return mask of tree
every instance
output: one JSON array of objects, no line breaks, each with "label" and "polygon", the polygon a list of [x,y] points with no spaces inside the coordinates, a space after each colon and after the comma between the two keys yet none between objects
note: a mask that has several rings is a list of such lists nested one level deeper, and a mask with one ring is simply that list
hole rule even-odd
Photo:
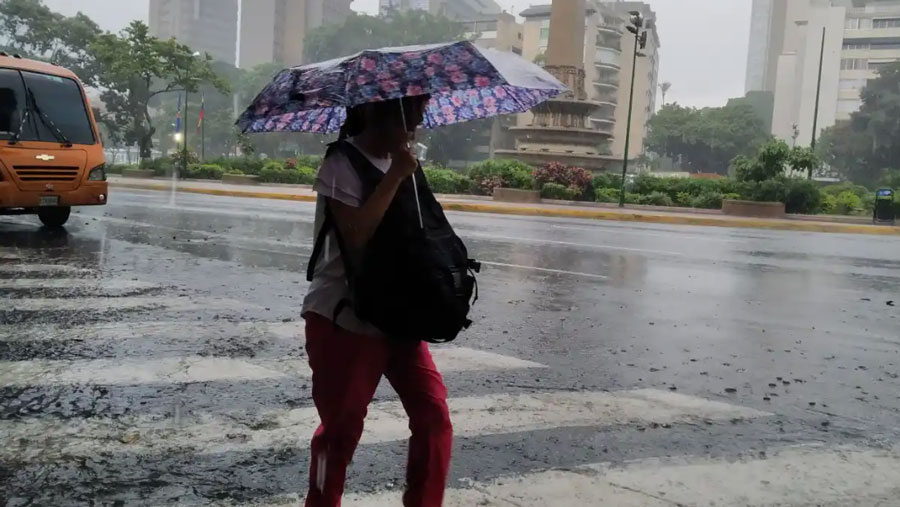
[{"label": "tree", "polygon": [[116,121],[129,124],[125,136],[126,140],[139,146],[142,160],[152,157],[153,136],[156,131],[150,114],[150,101],[159,94],[179,90],[196,92],[201,83],[210,83],[223,92],[228,91],[228,84],[212,69],[210,56],[196,58],[189,47],[172,40],[163,41],[151,36],[147,25],[139,21],[135,21],[118,35],[112,34],[100,35],[90,48],[99,65],[100,72],[98,81],[103,90],[101,97],[109,112],[116,117]]},{"label": "tree", "polygon": [[365,49],[373,49],[383,47],[438,43],[465,39],[464,27],[442,16],[435,16],[422,10],[412,10],[403,12],[392,12],[389,16],[377,17],[359,14],[350,14],[343,24],[328,25],[315,29],[305,39],[305,55],[307,61],[312,62],[351,55]]},{"label": "tree", "polygon": [[819,158],[813,149],[808,147],[798,147],[794,146],[789,153],[788,164],[793,172],[806,175],[808,179],[812,179],[814,170],[819,166]]},{"label": "tree", "polygon": [[695,109],[682,107],[677,104],[667,104],[650,120],[647,144],[649,151],[681,160],[683,165],[692,172],[713,172],[724,174],[732,160],[739,155],[750,155],[771,138],[764,126],[763,122],[749,105],[737,103],[718,108]]},{"label": "tree", "polygon": [[900,63],[879,68],[879,78],[870,80],[861,94],[862,104],[860,111],[852,114],[849,121],[840,122],[824,131],[817,145],[817,151],[820,157],[844,178],[867,185],[876,185],[887,169],[900,167]]},{"label": "tree", "polygon": [[91,85],[96,83],[97,67],[89,46],[102,34],[99,26],[81,12],[70,18],[52,11],[39,0],[2,0],[0,4],[0,30],[5,35],[0,41],[0,46],[8,52],[18,53],[31,58],[52,62],[70,69],[77,74],[84,83]]},{"label": "tree", "polygon": [[666,96],[668,92],[671,88],[672,87],[672,83],[668,82],[664,82],[659,85],[659,86],[662,96],[662,104],[665,105],[666,103]]}]

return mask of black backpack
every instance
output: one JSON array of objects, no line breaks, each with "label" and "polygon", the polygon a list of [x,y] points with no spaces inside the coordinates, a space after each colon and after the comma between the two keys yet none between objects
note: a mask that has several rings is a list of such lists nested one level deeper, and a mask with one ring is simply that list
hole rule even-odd
[{"label": "black backpack", "polygon": [[[333,323],[345,308],[351,307],[360,319],[372,324],[391,339],[408,342],[421,340],[432,343],[446,343],[452,341],[473,323],[468,318],[471,304],[477,300],[477,286],[474,274],[480,271],[480,264],[468,257],[467,249],[448,222],[441,206],[430,189],[420,165],[414,175],[403,182],[375,233],[365,248],[358,262],[352,262],[328,208],[309,263],[307,277],[310,282],[329,231],[335,229],[350,289],[350,300],[341,301],[334,311]],[[337,150],[348,158],[362,182],[364,202],[371,195],[384,176],[356,147],[344,140],[329,146],[328,155]]]}]

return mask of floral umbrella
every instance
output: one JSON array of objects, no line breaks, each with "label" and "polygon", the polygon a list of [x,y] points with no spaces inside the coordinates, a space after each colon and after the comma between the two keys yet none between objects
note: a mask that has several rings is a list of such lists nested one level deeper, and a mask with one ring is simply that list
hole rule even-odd
[{"label": "floral umbrella", "polygon": [[237,121],[237,125],[246,133],[277,132],[301,132],[328,133],[338,131],[346,118],[346,108],[357,105],[431,93],[423,125],[430,128],[500,115],[524,112],[568,90],[562,83],[541,68],[511,53],[479,48],[469,41],[454,43],[368,50],[352,56],[284,70],[262,91]]}]

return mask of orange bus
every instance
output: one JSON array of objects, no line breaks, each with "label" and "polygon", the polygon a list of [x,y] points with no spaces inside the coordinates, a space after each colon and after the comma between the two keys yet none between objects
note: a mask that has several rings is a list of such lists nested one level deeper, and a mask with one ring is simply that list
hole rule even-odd
[{"label": "orange bus", "polygon": [[0,215],[36,214],[47,227],[61,227],[68,220],[72,206],[106,205],[108,192],[104,166],[105,158],[98,130],[83,87],[75,74],[64,68],[0,52]]}]

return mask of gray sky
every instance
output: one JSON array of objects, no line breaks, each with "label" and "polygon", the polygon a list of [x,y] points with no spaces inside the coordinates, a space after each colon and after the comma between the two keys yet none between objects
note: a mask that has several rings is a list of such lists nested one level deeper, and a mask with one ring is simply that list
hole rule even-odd
[{"label": "gray sky", "polygon": [[[646,0],[658,14],[658,27],[662,44],[660,78],[673,84],[666,101],[699,107],[723,105],[728,98],[743,95],[751,6],[751,0]],[[141,17],[146,20],[146,0],[44,0],[54,10],[70,15],[81,9],[106,29],[117,30],[125,26],[135,15],[135,4],[143,6]],[[517,14],[532,4],[547,3],[540,0],[497,0],[503,7]],[[352,7],[356,10],[371,13],[377,12],[378,0],[355,0]]]}]

